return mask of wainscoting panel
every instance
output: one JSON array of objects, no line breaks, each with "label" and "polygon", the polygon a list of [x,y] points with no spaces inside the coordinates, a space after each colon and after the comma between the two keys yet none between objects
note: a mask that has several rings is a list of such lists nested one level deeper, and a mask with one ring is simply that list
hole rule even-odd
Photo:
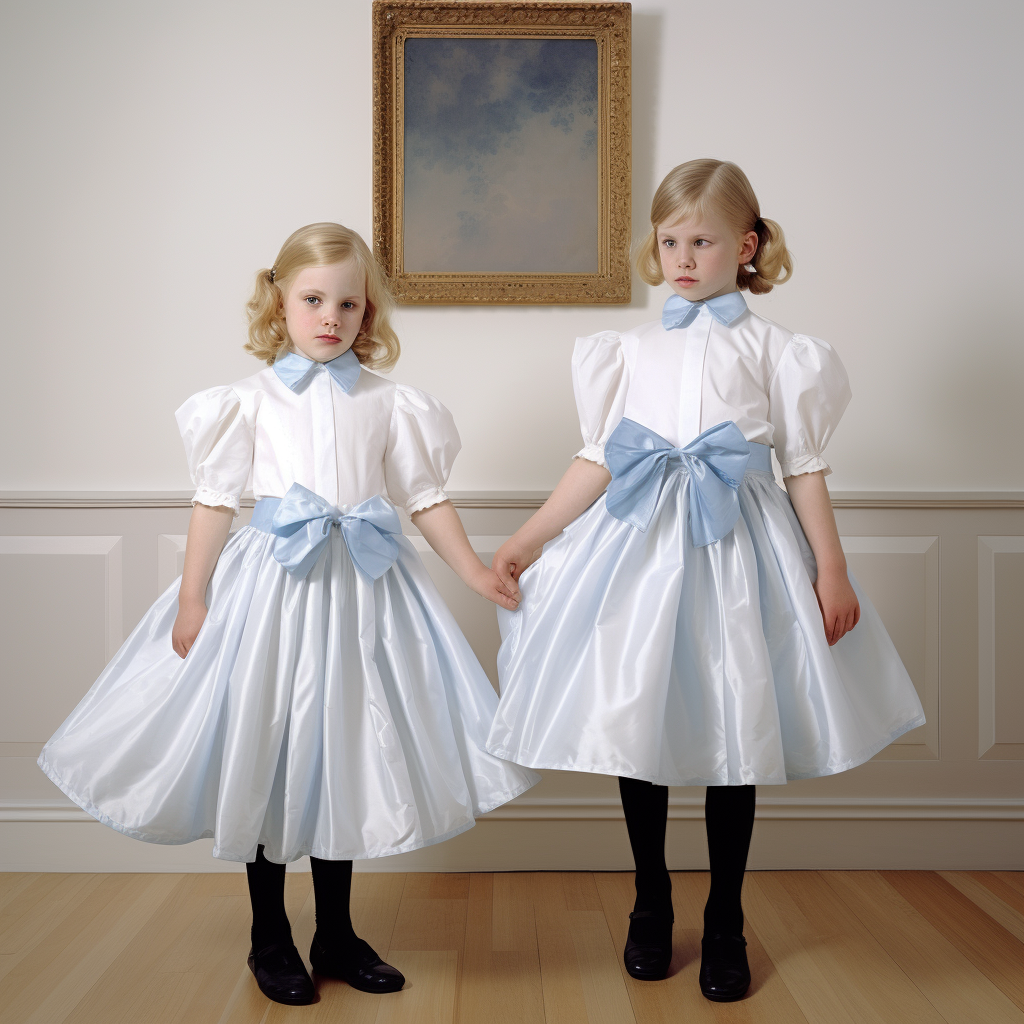
[{"label": "wainscoting panel", "polygon": [[1024,598],[1024,537],[978,537],[979,609],[979,756],[986,759],[1024,759]]},{"label": "wainscoting panel", "polygon": [[850,570],[867,593],[878,611],[915,686],[927,719],[925,724],[899,738],[875,757],[881,760],[938,758],[939,751],[939,538],[934,536],[845,536],[841,538]]},{"label": "wainscoting panel", "polygon": [[[864,765],[838,776],[761,788],[750,866],[769,868],[1024,868],[1024,502],[1017,496],[846,495],[837,499],[837,518],[851,570],[881,615],[921,697],[928,721]],[[101,826],[65,798],[34,765],[41,745],[78,702],[149,605],[181,572],[189,513],[188,495],[0,495],[0,638],[4,653],[0,693],[0,870],[239,870],[241,866],[212,861],[209,841],[174,848],[138,843]],[[629,869],[629,852],[614,778],[547,771],[541,784],[452,841],[410,854],[360,864],[363,870]],[[404,527],[492,680],[499,640],[494,607],[467,589],[407,522]],[[469,495],[455,497],[472,544],[485,562],[540,502],[537,495]],[[703,790],[679,788],[671,790],[668,854],[673,869],[706,866],[702,822]],[[244,507],[235,528],[247,524],[252,509]]]}]

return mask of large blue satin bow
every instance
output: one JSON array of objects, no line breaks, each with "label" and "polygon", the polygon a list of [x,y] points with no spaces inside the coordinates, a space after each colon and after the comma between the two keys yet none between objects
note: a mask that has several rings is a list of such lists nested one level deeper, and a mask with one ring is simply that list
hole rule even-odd
[{"label": "large blue satin bow", "polygon": [[724,326],[729,326],[746,311],[747,305],[742,295],[738,290],[697,302],[692,302],[678,295],[671,295],[663,306],[662,325],[667,330],[687,327],[697,316],[701,308],[705,307],[711,316]]},{"label": "large blue satin bow", "polygon": [[735,423],[728,420],[706,430],[685,447],[678,448],[652,430],[630,419],[622,418],[605,444],[605,457],[612,475],[606,496],[606,507],[611,515],[645,532],[650,523],[661,491],[670,469],[682,463],[690,473],[689,500],[691,535],[694,547],[705,546],[724,537],[733,529],[739,516],[738,488],[750,457],[750,446]]},{"label": "large blue satin bow", "polygon": [[333,526],[339,527],[353,561],[357,568],[374,580],[383,575],[398,557],[398,545],[393,535],[402,533],[400,519],[394,507],[378,494],[344,512],[307,488],[296,482],[288,490],[274,513],[272,531],[277,537],[274,546],[274,557],[293,575],[303,578],[307,575],[327,543]]}]

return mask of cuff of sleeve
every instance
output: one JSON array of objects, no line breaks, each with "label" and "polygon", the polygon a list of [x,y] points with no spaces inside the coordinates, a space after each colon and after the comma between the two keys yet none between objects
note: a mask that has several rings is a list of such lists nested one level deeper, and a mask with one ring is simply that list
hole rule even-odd
[{"label": "cuff of sleeve", "polygon": [[447,493],[441,488],[433,488],[410,498],[405,504],[405,511],[410,516],[414,513],[442,502],[449,500]]},{"label": "cuff of sleeve", "polygon": [[239,514],[240,502],[239,497],[232,495],[215,491],[205,486],[200,486],[192,499],[193,506],[199,503],[213,507],[228,507],[232,509],[234,517]]},{"label": "cuff of sleeve", "polygon": [[603,467],[608,468],[604,456],[604,449],[603,445],[588,444],[576,454],[574,458],[582,458],[594,462]]},{"label": "cuff of sleeve", "polygon": [[808,454],[786,461],[779,461],[783,478],[812,473],[821,471],[825,477],[833,472],[823,458],[819,455]]}]

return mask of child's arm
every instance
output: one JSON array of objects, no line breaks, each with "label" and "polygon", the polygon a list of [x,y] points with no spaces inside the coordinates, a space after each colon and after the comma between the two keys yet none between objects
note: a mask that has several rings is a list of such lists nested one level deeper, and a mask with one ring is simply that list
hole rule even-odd
[{"label": "child's arm", "polygon": [[509,590],[500,581],[494,571],[486,567],[471,546],[460,518],[451,501],[444,501],[412,513],[411,519],[429,544],[472,590],[491,601],[514,612],[518,604],[518,595],[514,598]]},{"label": "child's arm", "polygon": [[584,458],[576,458],[543,506],[499,549],[492,562],[492,567],[505,587],[518,599],[520,595],[516,581],[521,574],[537,557],[544,544],[556,536],[596,500],[607,487],[612,477],[605,467]]},{"label": "child's arm", "polygon": [[199,632],[207,613],[205,599],[207,587],[217,561],[226,541],[233,518],[233,509],[226,507],[212,507],[197,503],[193,509],[188,529],[184,565],[178,598],[179,608],[172,630],[172,648],[182,658],[186,657]]},{"label": "child's arm", "polygon": [[829,645],[833,645],[847,632],[855,627],[860,617],[860,605],[847,576],[847,564],[841,545],[823,471],[784,478],[784,482],[817,563],[817,579],[814,586],[823,618],[825,632]]}]

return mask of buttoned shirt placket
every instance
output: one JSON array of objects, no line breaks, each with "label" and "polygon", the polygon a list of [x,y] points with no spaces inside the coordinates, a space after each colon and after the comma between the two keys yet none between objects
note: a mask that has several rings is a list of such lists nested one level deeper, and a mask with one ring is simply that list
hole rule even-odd
[{"label": "buttoned shirt placket", "polygon": [[702,306],[697,316],[685,330],[685,345],[682,364],[679,403],[678,443],[681,447],[688,444],[701,433],[701,408],[704,365],[706,353],[714,320],[706,308]]}]

